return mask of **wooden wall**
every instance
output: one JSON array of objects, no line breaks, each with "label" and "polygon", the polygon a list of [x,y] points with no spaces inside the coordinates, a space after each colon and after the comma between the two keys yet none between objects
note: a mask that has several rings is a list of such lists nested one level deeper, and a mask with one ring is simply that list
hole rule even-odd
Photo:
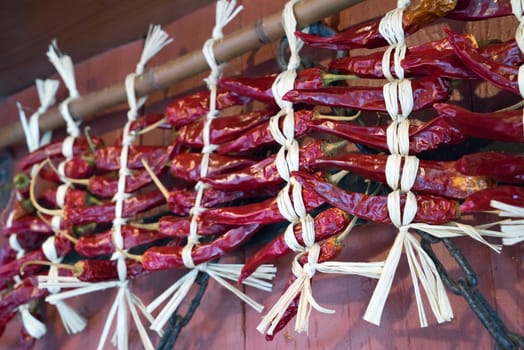
[{"label": "wooden wall", "polygon": [[[336,315],[326,315],[313,311],[308,336],[293,332],[293,322],[269,344],[255,329],[262,316],[249,309],[212,281],[202,303],[190,325],[183,331],[176,347],[182,349],[414,349],[431,348],[462,349],[484,349],[492,347],[492,340],[462,298],[450,295],[456,318],[451,322],[439,326],[430,316],[430,327],[420,330],[409,271],[403,258],[398,271],[392,291],[385,308],[381,327],[372,326],[361,319],[376,282],[359,277],[315,276],[314,294],[320,304],[336,310]],[[458,239],[458,243],[464,250],[478,274],[479,287],[510,328],[519,332],[524,333],[524,267],[522,246],[506,248],[500,255],[470,240]],[[126,74],[133,70],[141,50],[142,41],[135,41],[76,64],[76,79],[81,94],[97,90],[123,80]],[[83,347],[87,349],[95,348],[108,309],[114,295],[111,290],[88,299],[79,298],[73,302],[90,320],[87,332],[76,336],[67,336],[55,316],[55,308],[48,309],[50,318],[56,321],[46,337],[37,343],[38,349]],[[156,65],[199,48],[209,36],[214,16],[213,6],[206,6],[164,27],[176,41],[153,59],[151,64]],[[350,248],[344,250],[341,260],[355,261],[366,259],[375,261],[384,258],[394,238],[395,231],[388,226],[369,225],[356,229],[349,241]],[[443,37],[442,27],[448,25],[457,31],[474,33],[479,39],[498,38],[505,40],[513,36],[517,22],[512,17],[475,23],[440,22],[425,29],[409,39],[409,43],[424,42]],[[228,65],[225,75],[239,74],[244,72],[259,73],[276,69],[273,61],[276,45],[272,44],[233,60]],[[383,14],[397,3],[392,0],[368,0],[329,19],[330,23],[341,28]],[[488,84],[481,84],[470,90],[471,94],[454,96],[473,109],[488,111],[512,103],[514,98],[503,94]],[[245,9],[227,28],[227,33],[252,22],[260,17],[280,10],[286,1],[280,0],[265,1],[243,1]],[[170,98],[203,86],[202,74],[151,96],[143,112],[161,111]],[[125,121],[125,105],[103,112],[103,117],[92,125],[94,134],[103,134],[109,141]],[[174,280],[183,272],[169,271],[138,280],[133,286],[147,301],[156,296],[160,286]],[[29,89],[2,101],[2,123],[8,123],[18,119],[14,101],[20,101],[29,110],[38,106],[34,89]],[[278,298],[290,274],[288,257],[277,262],[279,269],[273,293],[269,294],[247,289],[248,293],[269,308]],[[18,333],[18,324],[11,323],[1,342],[10,349]],[[437,251],[444,263],[459,277],[461,273],[440,246]],[[252,253],[257,247],[249,247],[244,251],[225,260],[238,261]],[[144,137],[142,143],[149,143],[168,136],[161,132]],[[141,348],[136,332],[131,332],[132,350]],[[8,150],[18,155],[24,152],[21,146]],[[59,99],[66,97],[66,91],[61,87]]]}]

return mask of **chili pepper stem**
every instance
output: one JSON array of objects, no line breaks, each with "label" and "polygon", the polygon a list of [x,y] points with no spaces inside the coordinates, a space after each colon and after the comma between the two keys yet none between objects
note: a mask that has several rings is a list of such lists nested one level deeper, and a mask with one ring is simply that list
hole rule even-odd
[{"label": "chili pepper stem", "polygon": [[20,275],[24,274],[24,272],[25,268],[29,265],[37,265],[50,266],[54,266],[58,268],[61,268],[66,269],[71,271],[75,274],[79,274],[79,270],[78,267],[72,265],[56,263],[51,262],[47,261],[37,260],[31,260],[23,263],[20,268]]},{"label": "chili pepper stem", "polygon": [[[18,190],[23,190],[27,188],[30,184],[30,179],[28,175],[24,173],[20,173],[14,176],[13,183],[14,187]],[[4,185],[7,186],[7,185],[8,184]]]},{"label": "chili pepper stem", "polygon": [[94,144],[90,135],[90,127],[88,126],[87,125],[84,129],[84,134],[88,144],[90,150],[93,155],[96,153],[96,148]]},{"label": "chili pepper stem", "polygon": [[148,164],[144,159],[141,159],[142,164],[143,164],[145,169],[151,177],[153,181],[165,198],[167,203],[169,200],[169,192],[166,187],[162,184],[158,177],[154,173]]},{"label": "chili pepper stem", "polygon": [[141,255],[128,253],[127,251],[119,247],[115,243],[113,239],[113,244],[116,251],[117,251],[125,257],[129,259],[137,261],[141,263],[143,262],[143,259]]},{"label": "chili pepper stem", "polygon": [[159,228],[159,223],[157,222],[153,223],[147,223],[149,224],[143,223],[130,223],[130,227],[131,226],[135,228],[150,230],[158,230]]},{"label": "chili pepper stem", "polygon": [[137,135],[141,135],[146,133],[155,129],[166,122],[168,120],[165,117],[155,123],[137,132]]},{"label": "chili pepper stem", "polygon": [[69,234],[66,230],[62,230],[58,233],[70,241],[74,244],[76,244],[78,243],[78,239]]},{"label": "chili pepper stem", "polygon": [[348,225],[345,230],[336,237],[336,242],[339,243],[343,243],[344,240],[352,230],[356,224],[358,220],[358,217],[354,216],[353,217]]},{"label": "chili pepper stem", "polygon": [[57,215],[61,215],[63,214],[63,210],[53,210],[45,208],[39,205],[39,204],[36,199],[35,194],[35,179],[43,167],[44,166],[48,163],[49,163],[49,159],[48,159],[40,163],[36,169],[35,176],[31,179],[29,191],[29,194],[31,202],[36,209],[41,212],[45,214],[53,216]]},{"label": "chili pepper stem", "polygon": [[349,116],[345,116],[325,115],[320,113],[320,112],[316,110],[313,112],[313,116],[312,119],[315,120],[315,119],[320,120],[324,120],[345,121],[351,121],[355,120],[359,118],[361,114],[361,113],[360,109],[356,114]]},{"label": "chili pepper stem", "polygon": [[358,76],[354,75],[346,75],[330,73],[322,72],[321,77],[322,81],[326,86],[331,84],[334,82],[344,80],[357,80],[361,79]]},{"label": "chili pepper stem", "polygon": [[350,172],[346,170],[342,170],[334,174],[329,174],[327,177],[328,181],[329,181],[334,184],[338,184],[344,177],[350,173]]},{"label": "chili pepper stem", "polygon": [[500,112],[511,111],[523,108],[524,106],[524,99],[514,104],[504,108],[498,110],[495,112]]}]

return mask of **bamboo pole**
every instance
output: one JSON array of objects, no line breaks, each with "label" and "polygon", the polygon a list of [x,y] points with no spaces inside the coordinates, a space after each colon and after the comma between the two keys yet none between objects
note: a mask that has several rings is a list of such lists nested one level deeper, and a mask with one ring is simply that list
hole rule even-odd
[{"label": "bamboo pole", "polygon": [[[214,48],[215,57],[218,63],[223,63],[243,54],[254,50],[267,43],[275,41],[284,35],[281,19],[281,11],[260,19],[255,23],[232,33],[216,44]],[[164,89],[176,83],[205,71],[209,69],[201,50],[197,50],[159,66],[148,69],[144,74],[136,77],[135,84],[136,93],[138,97],[147,95],[155,91]],[[78,120],[87,121],[100,117],[96,113],[108,108],[126,102],[125,84],[122,82],[106,88],[84,95],[73,101],[69,105],[71,115]],[[302,28],[362,1],[363,0],[308,0],[295,4],[295,12],[298,27]],[[21,142],[25,139],[20,123],[13,123],[0,129],[0,148]],[[64,122],[57,108],[53,108],[40,117],[40,126],[42,131],[53,130],[64,126]]]}]

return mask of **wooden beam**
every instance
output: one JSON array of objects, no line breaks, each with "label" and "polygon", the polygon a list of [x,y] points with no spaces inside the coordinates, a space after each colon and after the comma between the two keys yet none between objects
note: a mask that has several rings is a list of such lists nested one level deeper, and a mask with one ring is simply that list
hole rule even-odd
[{"label": "wooden beam", "polygon": [[[281,11],[263,18],[249,26],[235,32],[227,36],[215,45],[214,52],[218,63],[223,63],[243,54],[261,47],[266,42],[275,41],[284,35],[281,19]],[[196,50],[177,59],[157,67],[149,69],[143,74],[135,78],[135,90],[138,97],[147,95],[155,91],[164,89],[176,83],[209,69],[201,50]],[[126,102],[126,96],[124,82],[99,90],[80,97],[69,104],[70,113],[78,120],[88,121],[98,116],[97,112],[121,103]],[[362,1],[363,0],[308,0],[295,4],[295,13],[299,27],[301,28],[318,21]],[[0,130],[0,148],[22,141],[24,136],[22,129],[18,122]],[[40,117],[40,126],[43,131],[52,130],[62,127],[64,123],[58,109],[54,108]]]}]

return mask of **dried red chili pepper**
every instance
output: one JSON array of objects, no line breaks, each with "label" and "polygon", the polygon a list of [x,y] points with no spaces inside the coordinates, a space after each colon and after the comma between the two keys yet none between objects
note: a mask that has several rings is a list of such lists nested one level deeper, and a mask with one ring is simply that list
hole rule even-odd
[{"label": "dried red chili pepper", "polygon": [[[64,206],[70,207],[89,206],[98,205],[103,203],[98,199],[84,190],[68,187],[65,193],[64,202]],[[49,189],[44,192],[41,199],[45,201],[48,204],[54,207],[58,207],[57,198],[57,188],[52,188],[54,189]]]},{"label": "dried red chili pepper", "polygon": [[[209,111],[210,99],[210,93],[208,89],[191,95],[178,98],[173,101],[166,107],[165,114],[167,120],[172,126],[177,128],[191,123],[206,115]],[[227,107],[246,104],[250,102],[249,97],[241,96],[232,92],[226,91],[218,91],[216,98],[216,105],[217,109],[223,109]]]},{"label": "dried red chili pepper", "polygon": [[[68,267],[61,265],[58,266],[63,267],[61,271],[65,270],[71,272],[73,276],[82,281],[89,282],[96,282],[109,281],[118,279],[117,264],[117,260],[93,259],[83,259]],[[146,272],[143,268],[140,263],[132,260],[126,260],[127,274],[127,278],[132,279],[138,277]]]},{"label": "dried red chili pepper", "polygon": [[[268,120],[272,116],[276,114],[274,109],[263,110],[222,117],[214,119],[210,126],[209,139],[211,144],[219,145],[242,136],[248,130]],[[202,133],[205,120],[201,119],[193,123],[183,126],[178,130],[177,141],[184,145],[195,147],[203,147]]]},{"label": "dried red chili pepper", "polygon": [[[22,258],[16,259],[4,265],[0,266],[0,278],[11,278],[19,274],[20,274],[20,269],[26,262],[31,261],[38,261],[47,260],[44,253],[41,248],[40,249],[32,251],[23,256]],[[66,239],[59,235],[55,238],[55,248],[58,256],[63,256],[68,253],[71,249],[71,243]],[[33,275],[42,269],[42,267],[37,265],[28,265],[24,270],[24,276],[31,276]]]},{"label": "dried red chili pepper", "polygon": [[524,156],[520,155],[500,153],[498,152],[477,152],[479,153],[469,154],[464,156],[457,161],[457,169],[465,174],[478,174],[478,175],[490,177],[498,181],[506,183],[518,183],[522,184],[524,181]]},{"label": "dried red chili pepper", "polygon": [[[203,221],[225,224],[239,225],[260,224],[266,224],[280,222],[286,220],[279,210],[276,198],[271,198],[264,201],[244,205],[240,206],[208,209],[200,214],[199,219]],[[313,191],[304,188],[302,194],[306,210],[310,211],[325,203],[324,199]]]},{"label": "dried red chili pepper", "polygon": [[[443,145],[452,144],[457,144],[464,141],[465,137],[463,133],[445,118],[441,117],[437,117],[421,125],[410,125],[409,130],[409,146],[410,154],[417,154],[424,151],[433,150]],[[349,141],[383,151],[388,151],[387,139],[386,134],[387,126],[362,126],[350,124],[346,122],[327,120],[317,120],[313,119],[307,122],[312,130],[334,134]]]},{"label": "dried red chili pepper", "polygon": [[458,106],[444,103],[438,103],[433,106],[438,111],[439,116],[449,118],[449,122],[458,128],[465,136],[510,142],[524,142],[524,137],[522,115],[522,110],[480,113],[470,111]]},{"label": "dried red chili pepper", "polygon": [[[162,157],[166,154],[173,155],[173,146],[151,146],[131,145],[128,150],[127,167],[130,169],[142,169],[144,168],[142,160],[150,164],[154,164],[156,159]],[[100,171],[114,171],[120,169],[120,156],[123,149],[119,146],[110,146],[97,149],[94,155],[95,168]]]},{"label": "dried red chili pepper", "polygon": [[[183,217],[163,216],[158,222],[158,232],[165,236],[186,239],[190,230],[190,225],[192,218],[187,216]],[[224,224],[220,224],[204,221],[198,221],[197,231],[199,235],[203,236],[210,235],[220,235],[232,228],[232,225]]]},{"label": "dried red chili pepper", "polygon": [[[345,121],[340,121],[323,119],[312,110],[300,110],[295,112],[295,137],[300,137],[312,131],[319,131],[335,135],[352,142],[364,145],[378,150],[387,151],[386,130],[388,126],[362,126],[349,123]],[[464,135],[445,118],[439,117],[420,125],[410,125],[409,135],[410,141],[410,153],[412,154],[435,149],[444,144],[457,144],[465,139]],[[253,128],[237,139],[219,146],[215,152],[222,154],[246,152],[257,148],[277,144],[269,129],[269,123],[264,123]]]},{"label": "dried red chili pepper", "polygon": [[507,204],[514,205],[519,207],[524,205],[524,188],[519,186],[498,186],[493,188],[487,189],[473,194],[466,199],[460,206],[461,213],[469,213],[487,211],[493,210],[490,203],[493,199]]},{"label": "dried red chili pepper", "polygon": [[[385,112],[386,108],[383,91],[383,87],[367,87],[345,86],[343,87],[330,87],[315,89],[291,90],[284,95],[283,99],[295,103],[304,103],[312,105],[319,105],[337,107],[343,107],[369,111],[378,111]],[[439,77],[429,76],[412,80],[412,86],[414,102],[413,109],[415,111],[428,107],[437,102],[441,102],[448,99],[450,91],[449,86],[449,81]]]},{"label": "dried red chili pepper", "polygon": [[518,84],[518,66],[501,63],[491,58],[484,56],[461,35],[453,32],[447,29],[448,39],[456,54],[463,62],[467,66],[480,77],[492,83],[496,86],[500,88],[511,92],[520,95]]},{"label": "dried red chili pepper", "polygon": [[[213,188],[206,188],[201,199],[201,205],[207,208],[228,203],[238,199],[257,198],[262,198],[271,196],[278,192],[278,188],[267,186],[261,189],[249,188],[249,190],[243,190],[225,191]],[[170,212],[177,215],[188,215],[195,203],[197,192],[193,190],[182,189],[180,190],[170,191],[167,201]]]},{"label": "dried red chili pepper", "polygon": [[[252,190],[257,189],[261,189],[267,187],[278,187],[284,181],[280,176],[277,168],[276,161],[277,155],[275,154],[257,163],[239,170],[216,176],[209,176],[201,180],[212,187],[221,190],[236,190],[244,188],[248,188]],[[319,140],[313,140],[300,147],[299,158],[299,167],[302,169],[308,169],[309,166],[315,159],[326,155],[327,149],[324,142]]]},{"label": "dried red chili pepper", "polygon": [[[112,229],[111,229],[104,232],[81,236],[74,244],[74,249],[79,254],[86,257],[95,257],[101,255],[108,255],[114,253],[115,251],[112,238]],[[124,245],[125,249],[130,249],[145,244],[154,242],[159,240],[165,238],[158,230],[151,230],[134,227],[130,225],[122,225],[121,230],[121,234],[124,240]]]},{"label": "dried red chili pepper", "polygon": [[[256,77],[233,77],[223,78],[219,80],[219,86],[222,88],[240,95],[247,96],[255,100],[263,102],[272,105],[276,103],[272,91],[272,86],[278,74],[271,74],[266,76]],[[319,68],[309,68],[297,72],[297,77],[294,83],[294,89],[314,89],[327,86],[329,82],[325,80],[323,74],[325,73]]]},{"label": "dried red chili pepper", "polygon": [[[467,68],[457,56],[446,38],[440,40],[409,47],[404,58],[401,62],[401,65],[404,70],[405,77],[409,78],[417,76],[432,75],[449,78],[462,79],[475,79],[479,77]],[[332,60],[329,65],[329,71],[336,71],[340,73],[350,74],[354,74],[360,77],[371,78],[384,78],[382,66],[382,60],[384,55],[384,51],[378,51],[367,55],[349,56]],[[391,74],[395,76],[395,69],[392,56],[390,66]],[[476,42],[473,37],[471,40],[476,44]]]},{"label": "dried red chili pepper", "polygon": [[[387,41],[382,37],[379,31],[379,25],[381,18],[376,18],[366,22],[352,26],[342,32],[329,37],[324,37],[317,35],[309,34],[302,32],[295,32],[295,35],[304,41],[308,46],[337,50],[347,50],[357,48],[375,48],[388,45]],[[455,8],[457,0],[442,0],[436,1],[419,0],[415,1],[411,1],[410,5],[403,11],[403,27],[406,36],[417,31],[421,28],[437,19],[444,16]]]},{"label": "dried red chili pepper", "polygon": [[[252,150],[258,147],[276,144],[276,142],[270,131],[269,120],[248,130],[242,135],[231,141],[223,144],[214,151],[219,154],[239,153]],[[307,121],[311,119],[313,115],[313,112],[309,110],[297,110],[294,115],[295,124],[294,133],[294,137],[298,138],[304,135],[310,131]],[[280,128],[283,128],[283,117],[279,120]]]},{"label": "dried red chili pepper", "polygon": [[[201,153],[181,153],[174,156],[171,163],[170,172],[173,176],[189,181],[196,181],[200,180],[200,170],[202,159],[205,156]],[[209,157],[208,169],[207,176],[213,176],[230,172],[254,164],[253,160],[215,154],[211,153]]]},{"label": "dried red chili pepper", "polygon": [[[318,259],[318,263],[326,262],[335,258],[339,255],[343,248],[343,244],[334,237],[330,237],[320,245],[320,251]],[[275,327],[271,335],[267,334],[265,335],[265,339],[269,341],[273,340],[274,336],[287,325],[292,318],[296,315],[298,308],[300,297],[300,295],[297,295],[288,306],[280,320]],[[307,264],[308,254],[307,252],[298,259],[301,265]],[[296,276],[292,276],[289,281],[284,291],[285,292],[294,281]]]},{"label": "dried red chili pepper", "polygon": [[[524,55],[518,46],[515,39],[511,39],[504,42],[498,43],[489,43],[489,45],[481,46],[476,49],[483,57],[499,62],[500,64],[512,66],[512,65],[517,66],[524,62]],[[471,45],[474,47],[476,45]]]},{"label": "dried red chili pepper", "polygon": [[[288,246],[284,238],[284,233],[282,233],[262,248],[254,255],[249,258],[243,267],[239,279],[239,283],[253,273],[260,265],[274,261],[278,258],[293,252]],[[316,216],[314,220],[315,224],[315,241],[319,242],[339,233],[345,229],[349,223],[349,218],[347,214],[338,208],[329,208]],[[297,224],[294,229],[295,236],[299,244],[304,245],[302,233],[302,224]]]},{"label": "dried red chili pepper", "polygon": [[[471,171],[466,173],[462,172],[461,161],[434,161],[420,160],[417,174],[415,182],[412,188],[413,192],[443,196],[449,198],[462,199],[476,192],[494,186],[494,180],[488,174]],[[319,157],[313,160],[312,167],[318,170],[333,169],[346,170],[363,177],[369,178],[375,181],[386,183],[386,177],[385,173],[388,156],[383,154],[377,154],[373,155],[357,153],[351,153],[333,157]]]},{"label": "dried red chili pepper", "polygon": [[[30,153],[25,156],[19,161],[18,166],[21,170],[24,170],[35,164],[45,161],[48,157],[52,159],[56,157],[62,157],[62,141],[58,141],[44,146]],[[88,140],[84,137],[75,138],[73,145],[73,155],[79,155],[85,152],[90,150],[90,146]],[[98,138],[94,137],[90,140],[96,149],[102,145],[103,145],[103,141]]]},{"label": "dried red chili pepper", "polygon": [[37,235],[50,235],[54,233],[53,228],[45,221],[39,216],[35,215],[27,216],[12,221],[14,222],[8,227],[3,227],[3,233],[7,235],[14,234],[19,234],[23,235],[27,233]]},{"label": "dried red chili pepper", "polygon": [[505,0],[489,1],[485,0],[458,0],[456,7],[445,15],[445,17],[456,20],[474,21],[492,18],[512,15],[511,0]]},{"label": "dried red chili pepper", "polygon": [[[252,224],[234,228],[225,233],[209,243],[198,244],[194,246],[191,254],[194,264],[198,265],[222,256],[230,252],[244,243],[257,232],[261,225],[259,224]],[[149,271],[160,270],[174,268],[185,268],[182,257],[182,251],[185,247],[152,247],[142,255],[141,262],[144,268]]]},{"label": "dried red chili pepper", "polygon": [[[368,220],[380,223],[391,224],[388,212],[387,200],[387,196],[371,196],[361,193],[348,192],[330,183],[312,175],[301,172],[294,172],[293,174],[296,179],[304,188],[315,192],[326,200],[326,202],[347,212],[352,215]],[[458,204],[455,200],[429,195],[416,195],[417,203],[417,212],[413,222],[420,222],[430,224],[443,224],[455,219],[458,215],[457,208]],[[401,207],[403,207],[405,200],[405,196],[401,194]]]},{"label": "dried red chili pepper", "polygon": [[[71,207],[64,207],[63,220],[67,227],[91,223],[111,223],[115,216],[115,203],[111,202],[95,206]],[[158,191],[151,191],[151,192],[140,194],[124,200],[122,217],[127,218],[157,207],[165,203],[165,199],[162,193]]]},{"label": "dried red chili pepper", "polygon": [[19,306],[23,305],[35,300],[42,299],[49,294],[48,290],[44,288],[40,289],[38,286],[38,281],[36,276],[32,276],[28,277],[24,277],[21,282],[14,289],[3,295],[0,299],[0,324],[5,325],[16,313]]}]

